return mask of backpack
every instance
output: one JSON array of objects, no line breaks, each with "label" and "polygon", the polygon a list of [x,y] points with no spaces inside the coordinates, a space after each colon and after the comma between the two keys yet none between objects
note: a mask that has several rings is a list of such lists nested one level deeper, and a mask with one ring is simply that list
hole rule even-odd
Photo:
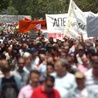
[{"label": "backpack", "polygon": [[1,86],[2,86],[1,90],[2,88],[1,94],[2,98],[17,98],[18,92],[18,90],[16,82],[14,78],[14,76],[9,77],[11,78],[4,78],[6,77],[2,78]]}]

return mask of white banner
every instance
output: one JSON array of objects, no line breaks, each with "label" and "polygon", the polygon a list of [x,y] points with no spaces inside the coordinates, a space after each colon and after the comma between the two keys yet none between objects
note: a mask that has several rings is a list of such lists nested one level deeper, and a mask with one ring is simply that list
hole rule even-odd
[{"label": "white banner", "polygon": [[52,33],[53,32],[58,33],[59,32],[64,33],[64,28],[65,30],[66,24],[67,14],[46,14],[47,30]]},{"label": "white banner", "polygon": [[70,0],[69,11],[68,12],[68,16],[66,24],[66,26],[64,34],[69,36],[73,38],[76,38],[80,35],[77,33],[82,33],[85,39],[87,38],[87,28],[86,17],[88,17],[88,15],[87,14],[83,14],[85,13],[81,11],[78,7],[73,0]]}]

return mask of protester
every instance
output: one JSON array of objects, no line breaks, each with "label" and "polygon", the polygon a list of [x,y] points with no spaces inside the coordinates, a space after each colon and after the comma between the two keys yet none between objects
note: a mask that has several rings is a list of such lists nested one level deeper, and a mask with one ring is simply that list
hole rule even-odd
[{"label": "protester", "polygon": [[23,42],[22,47],[19,51],[21,56],[23,56],[24,52],[26,52],[27,46],[27,45],[28,44],[24,43]]},{"label": "protester", "polygon": [[58,91],[53,88],[55,79],[53,79],[55,78],[51,76],[47,76],[45,79],[44,84],[41,86],[40,86],[34,90],[33,94],[32,94],[31,98],[61,98],[58,92]]},{"label": "protester", "polygon": [[47,75],[48,75],[52,74],[55,70],[54,69],[54,65],[52,64],[47,64]]},{"label": "protester", "polygon": [[77,61],[79,64],[83,64],[82,60],[83,59],[81,58],[86,56],[84,52],[84,50],[82,46],[79,46],[78,49],[78,54],[76,56]]},{"label": "protester", "polygon": [[28,84],[21,89],[19,93],[18,98],[31,98],[32,93],[35,88],[39,85],[40,73],[36,70],[32,70],[30,73],[29,77]]},{"label": "protester", "polygon": [[21,83],[19,79],[16,77],[11,75],[10,72],[10,67],[9,66],[5,66],[3,67],[2,68],[2,72],[4,75],[4,77],[0,79],[0,93],[2,98],[10,98],[8,97],[13,98],[17,98],[18,93],[21,87]]},{"label": "protester", "polygon": [[76,80],[77,84],[77,88],[74,90],[70,91],[67,97],[65,98],[88,98],[88,91],[85,85],[85,78],[84,74],[80,72],[76,72],[75,75]]},{"label": "protester", "polygon": [[55,80],[55,85],[54,86],[59,92],[61,96],[61,98],[66,98],[66,96],[69,90],[70,92],[71,89],[75,89],[76,88],[76,84],[74,75],[72,75],[72,74],[68,72],[68,68],[69,64],[68,64],[67,60],[63,59],[58,59],[60,60],[57,60],[55,64],[55,70],[57,71],[50,75],[54,76]]},{"label": "protester", "polygon": [[24,63],[25,67],[24,65],[24,69],[27,73],[31,73],[30,72],[32,69],[31,63],[32,61],[32,57],[30,53],[29,52],[25,52],[23,56],[25,62]]},{"label": "protester", "polygon": [[[92,66],[92,68],[88,70],[85,74],[86,78],[86,86],[88,89],[89,94],[89,98],[93,98],[97,98],[98,94],[97,88],[98,90],[98,83],[97,85],[98,81],[98,58],[94,58],[96,59],[93,59]],[[92,96],[93,97],[91,97],[91,96]]]},{"label": "protester", "polygon": [[[46,86],[42,84],[46,84],[48,83],[44,81],[45,77],[48,78],[48,75],[52,75],[55,79],[55,81],[53,84],[53,80],[50,84],[55,86],[51,88],[53,92],[54,88],[55,88],[60,94],[61,98],[67,98],[68,94],[71,95],[70,91],[71,92],[74,92],[76,96],[77,94],[77,90],[79,94],[83,93],[85,96],[84,92],[86,88],[87,89],[90,96],[87,96],[90,97],[93,93],[94,97],[92,97],[92,98],[96,98],[95,95],[97,94],[97,90],[94,90],[98,88],[97,83],[98,82],[97,78],[98,48],[98,39],[93,38],[91,39],[84,40],[82,34],[79,38],[75,39],[70,38],[67,36],[61,39],[55,39],[52,37],[46,39],[44,35],[40,32],[39,33],[34,39],[32,38],[31,37],[30,33],[18,33],[18,29],[17,31],[12,25],[2,24],[4,25],[2,30],[0,33],[0,80],[1,80],[6,77],[5,73],[4,73],[2,68],[8,66],[10,67],[9,75],[7,79],[10,81],[10,77],[14,77],[17,85],[18,91],[19,93],[20,88],[23,87],[20,92],[19,97],[21,96],[23,98],[23,96],[28,97],[30,98],[33,93],[35,87],[32,86],[33,82],[28,82],[30,83],[26,84],[28,79],[34,81],[36,81],[36,86],[40,86],[37,88],[41,88],[41,85]],[[35,71],[40,72],[40,76],[35,72],[31,74],[32,70],[37,70]],[[2,89],[2,83],[0,83],[1,91]],[[85,78],[84,76],[82,73],[85,73]],[[37,78],[37,82],[35,78],[35,77],[36,76]],[[45,96],[48,93],[44,93]],[[78,73],[79,76],[77,76],[77,71]],[[31,77],[29,78],[29,77],[29,73]],[[87,85],[84,85],[84,81],[85,83]],[[11,81],[15,80],[11,78],[12,79]],[[19,83],[17,83],[18,79]],[[14,29],[16,30],[11,30]],[[83,87],[82,89],[80,88]],[[46,98],[48,97],[47,95]]]},{"label": "protester", "polygon": [[32,69],[37,69],[39,65],[39,61],[38,52],[36,48],[31,48],[30,52],[32,56],[32,64],[31,62]]},{"label": "protester", "polygon": [[89,70],[90,66],[90,62],[88,58],[86,57],[82,57],[82,60],[83,64],[78,64],[78,67],[77,65],[78,70],[82,72],[83,73],[84,73]]},{"label": "protester", "polygon": [[8,64],[8,63],[6,59],[1,59],[0,62],[0,78],[4,77],[3,72],[2,74],[2,69],[1,68],[9,65]]},{"label": "protester", "polygon": [[11,74],[17,77],[21,80],[21,83],[22,87],[26,85],[28,78],[28,74],[24,69],[24,64],[25,62],[23,58],[21,57],[19,57],[17,63],[18,61],[17,69],[11,72]]}]

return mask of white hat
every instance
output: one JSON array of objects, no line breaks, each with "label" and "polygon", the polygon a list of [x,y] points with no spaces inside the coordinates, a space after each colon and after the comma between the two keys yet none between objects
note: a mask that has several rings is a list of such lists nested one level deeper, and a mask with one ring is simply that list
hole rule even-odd
[{"label": "white hat", "polygon": [[75,78],[80,78],[81,79],[85,77],[83,73],[78,71],[78,72],[75,73]]},{"label": "white hat", "polygon": [[26,52],[23,54],[23,58],[27,58],[31,56],[32,55],[28,52]]}]

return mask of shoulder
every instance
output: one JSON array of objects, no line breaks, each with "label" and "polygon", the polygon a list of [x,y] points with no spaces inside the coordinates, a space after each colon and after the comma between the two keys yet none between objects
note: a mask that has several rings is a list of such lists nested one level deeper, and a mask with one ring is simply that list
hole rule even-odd
[{"label": "shoulder", "polygon": [[53,91],[54,93],[58,93],[59,94],[58,90],[54,88],[53,87]]},{"label": "shoulder", "polygon": [[51,76],[56,77],[58,75],[56,74],[58,73],[54,72],[50,74]]},{"label": "shoulder", "polygon": [[68,72],[67,73],[65,77],[67,76],[68,77],[72,78],[72,79],[76,77],[72,74]]},{"label": "shoulder", "polygon": [[86,73],[85,71],[85,76],[88,77],[88,76],[92,76],[92,70],[94,69],[89,69]]},{"label": "shoulder", "polygon": [[20,79],[18,77],[14,76],[13,76],[16,82],[16,83],[20,83]]},{"label": "shoulder", "polygon": [[42,90],[42,86],[39,86],[35,88],[33,92],[33,94],[36,94],[41,92]]},{"label": "shoulder", "polygon": [[26,67],[24,67],[23,69],[28,75],[30,73]]},{"label": "shoulder", "polygon": [[22,87],[20,91],[23,92],[29,89],[30,87],[30,85],[27,85],[23,87],[23,89]]},{"label": "shoulder", "polygon": [[61,94],[57,91],[59,90],[53,89],[54,94],[58,97],[56,98],[61,98],[60,95]]},{"label": "shoulder", "polygon": [[15,70],[10,72],[11,76],[15,76],[13,77],[17,78],[21,79],[21,77],[17,71]]},{"label": "shoulder", "polygon": [[39,68],[38,69],[46,70],[46,65],[44,64],[40,64]]}]

